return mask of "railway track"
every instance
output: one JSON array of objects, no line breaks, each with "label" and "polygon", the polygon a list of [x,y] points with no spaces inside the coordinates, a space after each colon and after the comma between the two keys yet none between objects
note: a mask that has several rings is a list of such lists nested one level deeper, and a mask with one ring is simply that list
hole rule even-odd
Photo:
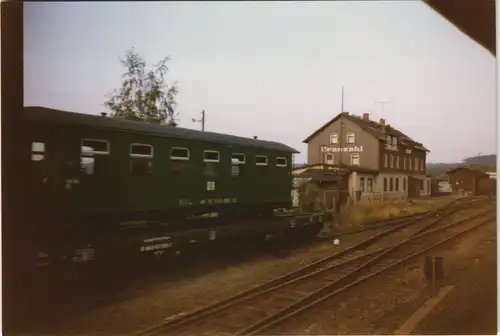
[{"label": "railway track", "polygon": [[[341,288],[346,288],[360,280],[360,274],[372,273],[377,274],[387,266],[386,260],[395,263],[393,253],[407,244],[439,232],[449,230],[465,221],[440,226],[445,219],[449,219],[460,210],[482,203],[477,199],[461,199],[443,209],[432,211],[422,216],[411,217],[391,225],[380,225],[382,231],[361,242],[300,269],[217,303],[163,322],[159,325],[140,333],[140,335],[193,334],[216,334],[222,332],[230,334],[251,334],[260,333],[289,317],[322,300]],[[487,209],[467,219],[474,220],[489,213],[492,209]]]}]

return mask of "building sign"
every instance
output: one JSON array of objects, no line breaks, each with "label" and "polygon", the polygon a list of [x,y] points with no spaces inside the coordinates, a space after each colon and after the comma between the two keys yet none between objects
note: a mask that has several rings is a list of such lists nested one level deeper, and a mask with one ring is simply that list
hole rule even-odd
[{"label": "building sign", "polygon": [[341,148],[339,147],[321,146],[321,152],[326,153],[336,153],[343,152],[356,153],[363,152],[363,146],[359,146],[345,147]]}]

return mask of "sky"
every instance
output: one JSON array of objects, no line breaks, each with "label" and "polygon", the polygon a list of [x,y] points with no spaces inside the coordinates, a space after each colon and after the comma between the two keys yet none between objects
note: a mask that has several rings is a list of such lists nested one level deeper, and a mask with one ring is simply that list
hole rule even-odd
[{"label": "sky", "polygon": [[471,156],[496,153],[496,59],[421,1],[270,2],[79,2],[71,3],[29,2],[24,5],[24,88],[25,105],[37,105],[90,114],[109,112],[103,105],[106,95],[119,87],[124,69],[119,61],[132,46],[151,65],[169,55],[168,83],[178,82],[177,110],[181,127],[200,129],[200,124],[192,122],[192,118],[199,118],[202,109],[206,110],[206,130],[280,142],[300,150],[294,162],[306,162],[307,146],[301,141],[341,111],[341,92],[344,85],[344,111],[359,115],[369,111],[371,119],[385,118],[387,123],[429,148],[428,162],[456,162]]}]

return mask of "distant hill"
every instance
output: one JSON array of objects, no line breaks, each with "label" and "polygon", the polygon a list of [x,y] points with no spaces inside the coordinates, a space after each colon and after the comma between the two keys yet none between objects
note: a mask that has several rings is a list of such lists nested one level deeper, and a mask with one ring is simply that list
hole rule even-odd
[{"label": "distant hill", "polygon": [[486,171],[496,171],[496,157],[496,154],[486,155],[476,156],[464,159],[462,162],[450,163],[427,163],[427,173],[432,176],[437,177],[444,175],[447,171],[455,168],[461,166],[469,166]]}]

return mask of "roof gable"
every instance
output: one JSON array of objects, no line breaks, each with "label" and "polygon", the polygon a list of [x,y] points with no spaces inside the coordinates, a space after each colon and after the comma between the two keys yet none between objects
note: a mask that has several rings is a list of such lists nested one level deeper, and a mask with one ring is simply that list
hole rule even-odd
[{"label": "roof gable", "polygon": [[399,130],[387,125],[386,125],[383,130],[378,122],[371,120],[364,120],[362,117],[351,115],[347,112],[339,113],[339,114],[315,131],[302,142],[307,143],[316,136],[323,131],[333,123],[342,117],[346,119],[351,121],[364,130],[376,138],[382,141],[386,141],[386,136],[389,135],[397,137],[400,143],[404,146],[416,149],[425,151],[429,151],[420,143],[412,139],[408,136]]}]

